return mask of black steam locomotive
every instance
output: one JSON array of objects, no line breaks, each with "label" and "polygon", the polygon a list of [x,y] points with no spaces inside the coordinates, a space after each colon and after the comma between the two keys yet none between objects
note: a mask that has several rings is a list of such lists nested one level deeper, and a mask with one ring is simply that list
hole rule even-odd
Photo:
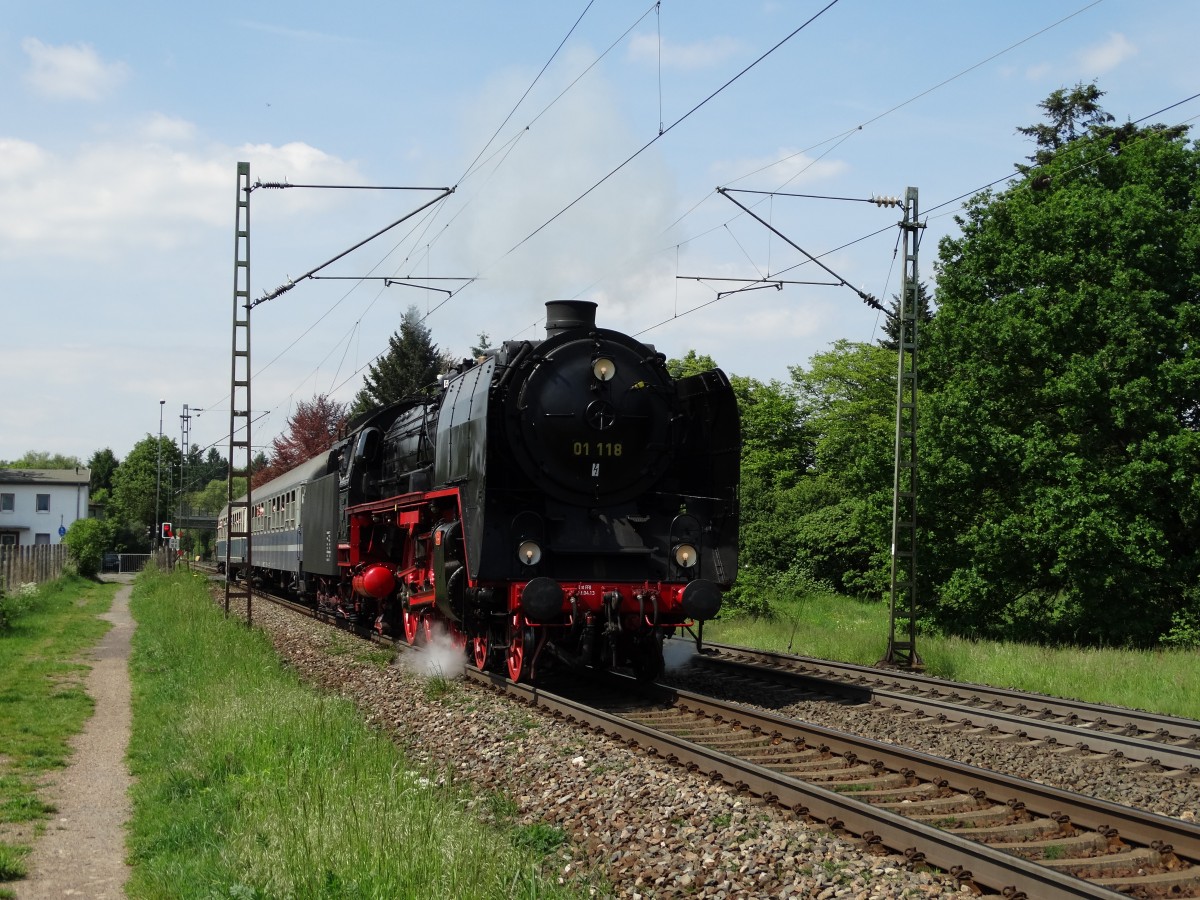
[{"label": "black steam locomotive", "polygon": [[299,594],[341,614],[370,618],[379,630],[402,631],[408,641],[427,639],[443,627],[481,669],[503,660],[512,679],[531,678],[549,658],[580,666],[629,668],[644,679],[661,672],[663,636],[715,616],[737,570],[740,430],[735,396],[720,369],[673,380],[660,353],[624,334],[596,327],[594,302],[547,302],[547,336],[540,342],[510,342],[444,377],[439,395],[402,401],[355,422],[349,435],[327,452],[255,490],[251,515],[252,571],[244,572],[244,548],[223,538],[230,532],[227,514],[220,523],[217,546],[231,576],[243,574]]}]

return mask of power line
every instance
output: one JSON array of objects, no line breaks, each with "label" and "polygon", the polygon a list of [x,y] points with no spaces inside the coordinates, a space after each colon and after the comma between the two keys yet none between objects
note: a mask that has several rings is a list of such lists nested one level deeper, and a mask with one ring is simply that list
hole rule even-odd
[{"label": "power line", "polygon": [[465,179],[474,169],[475,165],[487,150],[541,78],[590,9],[595,0],[589,0],[584,9],[546,62],[519,99],[485,144],[460,178],[459,182]]},{"label": "power line", "polygon": [[[977,194],[1002,182],[1012,180],[1014,175],[1008,174],[927,209],[926,214],[950,205]],[[719,302],[727,295],[718,295],[712,299],[634,333],[636,337]],[[870,239],[891,230],[893,226],[889,225],[854,239],[817,255],[813,261],[840,251],[846,248]],[[1200,92],[1171,104],[1157,111],[1133,120],[1131,124],[1138,124],[1190,101],[1200,98]],[[778,271],[776,275],[786,274],[808,263],[808,258],[793,265]],[[1197,117],[1192,117],[1170,127],[1179,127]],[[1104,154],[1098,154],[1092,161],[1103,158]],[[1141,135],[1137,140],[1142,139],[1149,135]],[[742,191],[746,193],[754,193],[750,191]]]},{"label": "power line", "polygon": [[721,93],[728,87],[798,34],[814,21],[839,2],[841,0],[831,0],[828,4],[731,78],[681,116],[580,195],[510,249],[505,256],[510,254],[531,239],[589,195],[660,139]]},{"label": "power line", "polygon": [[282,285],[249,304],[250,309],[260,304],[276,298],[294,287],[297,282],[310,278],[316,273],[339,260],[395,227],[399,225],[453,193],[456,189],[450,186],[440,188],[418,188],[427,191],[436,190],[442,193],[438,196],[381,229],[295,279],[290,279]]}]

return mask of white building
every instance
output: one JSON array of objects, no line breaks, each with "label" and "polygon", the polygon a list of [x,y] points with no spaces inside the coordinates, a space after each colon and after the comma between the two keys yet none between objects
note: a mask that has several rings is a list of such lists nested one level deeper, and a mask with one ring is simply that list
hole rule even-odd
[{"label": "white building", "polygon": [[66,531],[75,520],[88,517],[90,468],[69,469],[0,469],[0,545],[59,544]]}]

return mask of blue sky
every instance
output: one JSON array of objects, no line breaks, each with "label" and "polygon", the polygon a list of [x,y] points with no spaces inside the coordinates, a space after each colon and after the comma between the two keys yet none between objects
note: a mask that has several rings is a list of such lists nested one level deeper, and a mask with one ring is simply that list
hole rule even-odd
[{"label": "blue sky", "polygon": [[[191,443],[226,446],[237,161],[250,161],[252,180],[298,184],[455,186],[454,195],[322,271],[340,280],[310,280],[253,310],[254,443],[267,446],[297,402],[324,393],[349,402],[410,304],[419,307],[439,346],[461,357],[484,331],[495,341],[541,336],[545,300],[575,298],[599,302],[599,324],[637,334],[671,357],[696,348],[733,373],[778,380],[838,339],[870,341],[879,336],[880,318],[846,287],[796,286],[715,297],[732,285],[696,277],[827,279],[790,246],[714,191],[718,187],[863,198],[918,188],[921,209],[931,211],[920,252],[921,275],[933,282],[937,241],[955,230],[952,199],[1009,174],[1033,149],[1015,127],[1040,121],[1039,101],[1058,88],[1096,80],[1117,120],[1138,119],[1197,93],[1200,5],[1189,0],[1024,2],[838,0],[733,3],[702,0],[559,2],[101,4],[0,2],[0,284],[3,290],[0,460],[37,450],[81,456],[107,446],[120,457],[159,427],[178,440],[182,405],[192,408]],[[251,293],[256,297],[330,259],[435,196],[426,192],[257,189],[251,196]],[[883,298],[898,290],[897,212],[864,203],[746,194],[759,215],[850,283]],[[469,278],[454,295],[342,278],[365,275]],[[1200,116],[1199,99],[1157,117],[1170,125]]]}]

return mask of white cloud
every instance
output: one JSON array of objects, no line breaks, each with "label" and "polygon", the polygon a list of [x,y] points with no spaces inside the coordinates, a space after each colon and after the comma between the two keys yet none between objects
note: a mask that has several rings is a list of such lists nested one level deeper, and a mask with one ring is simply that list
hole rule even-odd
[{"label": "white cloud", "polygon": [[1108,38],[1105,42],[1086,49],[1079,54],[1079,61],[1083,68],[1090,74],[1103,74],[1113,69],[1126,60],[1137,53],[1137,49],[1122,33],[1114,32],[1109,34]]},{"label": "white cloud", "polygon": [[[0,255],[15,258],[109,259],[118,252],[182,247],[197,239],[198,229],[231,228],[237,160],[250,160],[252,177],[273,181],[340,183],[362,182],[354,166],[303,143],[250,145],[239,148],[195,145],[193,123],[156,115],[128,139],[82,145],[70,155],[57,155],[27,141],[0,137]],[[333,198],[313,196],[319,192],[281,191],[264,210],[271,219],[335,202]]]},{"label": "white cloud", "polygon": [[168,143],[186,142],[191,140],[195,137],[196,131],[194,124],[185,120],[171,117],[161,114],[154,114],[140,129],[141,135],[148,141]]},{"label": "white cloud", "polygon": [[1044,62],[1028,66],[1025,71],[1025,77],[1031,81],[1038,81],[1050,75],[1053,71],[1053,67],[1049,62]]},{"label": "white cloud", "polygon": [[661,51],[661,61],[664,68],[691,71],[716,65],[740,53],[744,45],[739,41],[726,37],[718,37],[686,44],[676,44],[665,40],[661,41],[655,34],[639,33],[630,38],[627,54],[630,61],[658,64]]},{"label": "white cloud", "polygon": [[106,63],[89,44],[50,46],[35,38],[24,38],[22,48],[30,60],[30,67],[23,79],[40,95],[53,99],[97,101],[116,88],[128,77],[129,69],[122,61]]},{"label": "white cloud", "polygon": [[11,180],[24,179],[38,170],[44,160],[44,154],[38,146],[30,142],[14,138],[0,138],[0,180]]}]

